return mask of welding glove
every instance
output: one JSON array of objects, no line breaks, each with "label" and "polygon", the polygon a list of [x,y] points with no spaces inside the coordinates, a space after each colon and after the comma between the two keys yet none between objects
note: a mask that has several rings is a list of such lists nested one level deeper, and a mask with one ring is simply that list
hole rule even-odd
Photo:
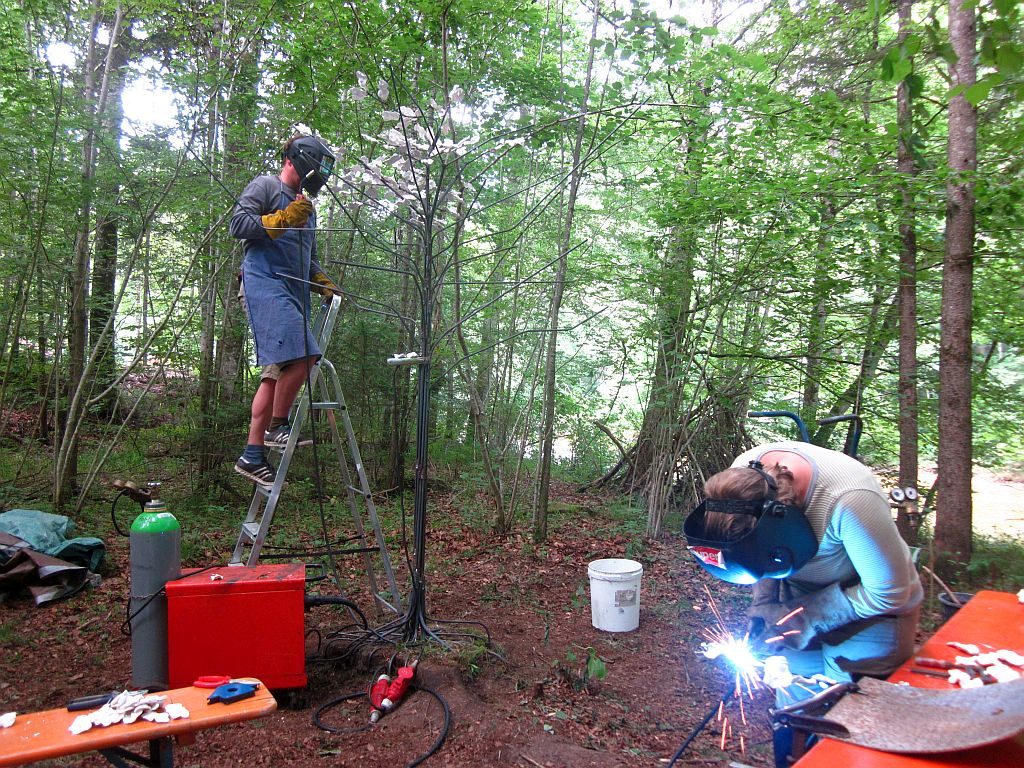
[{"label": "welding glove", "polygon": [[330,299],[335,295],[341,296],[342,293],[339,287],[322,271],[316,271],[311,277],[311,281],[316,285],[311,288],[326,299]]},{"label": "welding glove", "polygon": [[804,650],[814,638],[845,625],[859,618],[849,600],[843,592],[840,585],[837,581],[820,590],[800,598],[783,604],[786,613],[799,608],[803,609],[784,622],[777,628],[783,636],[782,644],[796,650]]},{"label": "welding glove", "polygon": [[778,634],[774,623],[788,611],[781,602],[781,589],[782,585],[780,580],[766,578],[758,581],[753,587],[753,600],[746,613],[749,620],[746,633],[751,648],[757,656],[771,652],[770,647],[764,645],[763,641],[767,638]]},{"label": "welding glove", "polygon": [[763,578],[756,582],[753,589],[751,608],[759,607],[764,605],[782,602],[781,590],[782,584],[781,579]]},{"label": "welding glove", "polygon": [[261,217],[262,224],[270,237],[275,239],[286,233],[289,229],[304,227],[313,211],[313,204],[306,197],[296,197],[285,209],[266,214]]}]

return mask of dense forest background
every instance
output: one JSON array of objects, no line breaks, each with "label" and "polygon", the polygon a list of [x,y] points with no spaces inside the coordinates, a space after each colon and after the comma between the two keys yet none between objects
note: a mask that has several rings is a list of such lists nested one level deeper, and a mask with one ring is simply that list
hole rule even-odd
[{"label": "dense forest background", "polygon": [[788,428],[745,418],[748,410],[788,409],[812,426],[812,440],[840,448],[843,440],[822,418],[858,412],[866,423],[859,453],[873,465],[898,467],[900,485],[918,484],[922,462],[938,462],[936,542],[960,558],[970,555],[970,466],[1020,467],[1024,452],[1022,281],[1022,41],[1020,7],[1014,0],[697,3],[411,0],[399,3],[250,0],[229,3],[1,0],[0,100],[5,118],[0,138],[0,424],[3,497],[22,498],[26,487],[43,488],[57,510],[74,513],[110,474],[144,464],[163,447],[137,439],[135,429],[171,412],[165,434],[180,447],[178,471],[201,494],[226,479],[243,443],[255,372],[244,314],[235,294],[242,249],[226,232],[235,198],[254,175],[278,172],[277,150],[296,125],[311,127],[339,152],[338,174],[318,198],[320,261],[347,296],[328,357],[337,365],[367,463],[382,489],[402,484],[415,434],[415,368],[385,364],[394,353],[430,353],[430,436],[433,467],[454,466],[486,496],[498,533],[526,524],[543,540],[552,470],[630,494],[642,503],[648,535],[658,535],[668,511],[691,504],[704,477],[726,465],[745,444]]}]

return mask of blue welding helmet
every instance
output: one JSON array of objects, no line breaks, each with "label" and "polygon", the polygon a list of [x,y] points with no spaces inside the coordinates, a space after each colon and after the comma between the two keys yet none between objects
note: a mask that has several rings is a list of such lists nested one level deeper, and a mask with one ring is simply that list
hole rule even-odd
[{"label": "blue welding helmet", "polygon": [[[735,584],[751,584],[763,578],[783,579],[788,577],[805,565],[817,553],[818,541],[803,511],[795,506],[775,500],[775,482],[757,462],[751,462],[751,467],[762,474],[768,482],[768,496],[756,500],[708,499],[700,503],[685,519],[683,529],[690,552],[703,568],[718,579]],[[756,519],[754,526],[734,538],[711,538],[707,530],[705,512],[750,515]]]},{"label": "blue welding helmet", "polygon": [[334,154],[322,140],[313,136],[302,136],[293,140],[284,156],[291,160],[301,180],[301,187],[311,197],[315,197],[331,175],[336,159]]}]

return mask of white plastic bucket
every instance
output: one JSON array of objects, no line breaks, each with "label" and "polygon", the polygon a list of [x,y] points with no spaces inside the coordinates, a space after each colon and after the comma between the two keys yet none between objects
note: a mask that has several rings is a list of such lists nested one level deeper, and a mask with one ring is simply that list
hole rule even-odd
[{"label": "white plastic bucket", "polygon": [[590,563],[588,568],[591,590],[592,624],[597,629],[612,632],[627,632],[637,629],[639,624],[640,586],[643,568],[640,563],[626,559],[611,558],[597,560]]}]

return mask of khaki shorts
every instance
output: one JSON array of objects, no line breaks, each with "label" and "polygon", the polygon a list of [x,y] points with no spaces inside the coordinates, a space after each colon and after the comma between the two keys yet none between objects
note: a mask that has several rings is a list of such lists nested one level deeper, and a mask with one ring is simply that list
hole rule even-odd
[{"label": "khaki shorts", "polygon": [[267,364],[261,368],[260,381],[269,379],[276,381],[280,379],[283,371],[281,364],[275,364]]},{"label": "khaki shorts", "polygon": [[[303,358],[297,358],[299,359],[286,361],[281,363],[277,363],[265,365],[261,369],[260,380],[270,379],[275,381],[279,380],[284,370],[296,363],[302,362]],[[322,357],[320,356],[315,356],[317,361]]]}]

